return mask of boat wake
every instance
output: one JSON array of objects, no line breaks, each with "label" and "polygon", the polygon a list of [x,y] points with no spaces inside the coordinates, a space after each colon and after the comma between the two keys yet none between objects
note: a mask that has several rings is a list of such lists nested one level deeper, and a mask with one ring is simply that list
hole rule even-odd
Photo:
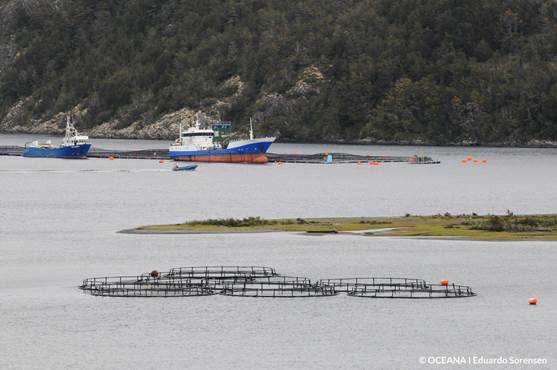
[{"label": "boat wake", "polygon": [[46,173],[66,174],[75,173],[136,173],[151,172],[149,173],[158,172],[171,172],[167,169],[88,169],[70,170],[48,169],[38,169],[36,170],[0,170],[0,173],[7,174],[23,174]]}]

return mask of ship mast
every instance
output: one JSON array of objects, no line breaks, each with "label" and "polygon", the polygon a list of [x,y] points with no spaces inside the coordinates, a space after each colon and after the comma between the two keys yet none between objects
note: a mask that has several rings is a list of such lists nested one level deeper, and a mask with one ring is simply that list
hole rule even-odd
[{"label": "ship mast", "polygon": [[65,138],[70,138],[76,136],[77,136],[77,131],[71,121],[71,119],[70,115],[66,115],[66,123]]},{"label": "ship mast", "polygon": [[252,119],[250,116],[250,130],[249,132],[250,136],[250,140],[253,140],[254,139],[253,128],[252,123]]}]

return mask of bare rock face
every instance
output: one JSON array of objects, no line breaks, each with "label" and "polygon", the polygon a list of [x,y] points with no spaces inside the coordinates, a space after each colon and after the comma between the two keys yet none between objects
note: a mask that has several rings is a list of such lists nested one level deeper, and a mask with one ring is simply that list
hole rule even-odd
[{"label": "bare rock face", "polygon": [[24,119],[24,104],[25,104],[24,100],[20,100],[11,106],[7,113],[0,122],[0,130],[7,132],[18,132],[17,127],[22,125],[21,124]]},{"label": "bare rock face", "polygon": [[66,118],[66,113],[60,112],[50,119],[45,121],[41,121],[33,125],[29,128],[28,132],[32,133],[41,134],[62,134],[64,133]]},{"label": "bare rock face", "polygon": [[244,85],[239,76],[234,76],[223,83],[223,88],[228,89],[233,92],[224,99],[217,100],[211,105],[201,110],[194,110],[185,108],[164,115],[152,122],[148,123],[137,121],[124,128],[118,129],[119,125],[119,120],[114,120],[104,123],[89,131],[90,136],[105,137],[135,138],[140,139],[173,139],[178,136],[180,123],[184,129],[194,125],[197,119],[202,127],[205,127],[219,117],[221,112],[226,109],[239,97],[243,94],[244,89]]},{"label": "bare rock face", "polygon": [[316,66],[312,65],[306,68],[305,68],[300,77],[293,87],[288,90],[287,94],[293,96],[301,96],[311,94],[319,94],[319,83],[324,81],[324,77],[320,70]]},{"label": "bare rock face", "polygon": [[232,93],[223,99],[217,100],[210,106],[204,109],[207,114],[218,119],[220,119],[222,112],[228,110],[237,99],[244,93],[245,87],[243,82],[240,77],[241,76],[236,75],[231,77],[222,84],[221,88],[231,91]]},{"label": "bare rock face", "polygon": [[46,120],[28,119],[26,113],[25,106],[27,99],[19,100],[19,101],[11,107],[0,123],[0,131],[4,132],[21,133],[48,134],[63,134],[65,129],[66,119],[68,115],[72,116],[78,124],[78,130],[80,118],[88,112],[78,105],[71,110],[66,112],[60,112]]},{"label": "bare rock face", "polygon": [[119,123],[118,119],[107,122],[95,127],[87,133],[94,137],[121,138],[150,139],[172,139],[178,137],[180,122],[183,128],[189,127],[195,124],[196,118],[202,126],[209,124],[212,120],[208,115],[203,112],[183,108],[183,109],[164,115],[152,123],[145,124],[139,120],[124,128],[118,129]]},{"label": "bare rock face", "polygon": [[[197,119],[203,128],[220,117],[222,112],[230,108],[234,101],[244,93],[244,84],[239,76],[234,76],[223,83],[222,88],[231,93],[227,96],[215,101],[210,105],[198,110],[184,108],[164,115],[153,121],[147,122],[140,119],[123,128],[122,123],[116,118],[103,123],[83,133],[93,137],[120,138],[147,139],[173,139],[177,137],[181,123],[184,129],[194,124]],[[43,134],[63,134],[65,126],[66,115],[71,114],[76,122],[76,127],[80,130],[80,119],[86,115],[87,110],[78,105],[70,111],[57,113],[50,117],[39,119],[26,119],[26,98],[15,103],[0,122],[0,132],[38,133]]]},{"label": "bare rock face", "polygon": [[256,103],[257,110],[255,116],[256,121],[262,123],[264,127],[273,127],[274,131],[269,133],[279,137],[284,134],[288,136],[295,136],[295,132],[299,130],[303,126],[302,117],[302,112],[306,109],[311,97],[320,94],[320,85],[324,80],[323,73],[315,66],[311,65],[303,70],[299,78],[291,88],[284,94],[272,93],[263,95]]}]

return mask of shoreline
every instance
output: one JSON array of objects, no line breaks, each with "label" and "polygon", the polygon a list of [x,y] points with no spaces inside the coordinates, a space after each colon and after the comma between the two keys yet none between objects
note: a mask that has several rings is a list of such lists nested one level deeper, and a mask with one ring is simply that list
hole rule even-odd
[{"label": "shoreline", "polygon": [[307,235],[326,235],[330,234],[423,239],[436,239],[494,241],[557,241],[557,215],[516,215],[510,214],[501,216],[491,215],[474,215],[447,215],[419,216],[354,218],[347,217],[333,218],[262,219],[255,217],[240,219],[224,219],[195,221],[179,224],[147,225],[118,231],[118,233],[139,235],[184,234],[246,234],[280,232],[301,233]]},{"label": "shoreline", "polygon": [[322,232],[315,232],[271,230],[261,231],[263,230],[243,231],[165,231],[143,230],[129,229],[126,229],[115,232],[120,234],[137,235],[228,235],[280,233],[297,234],[308,236],[325,236],[329,235],[356,236],[384,238],[419,240],[446,241],[502,242],[551,242],[557,239],[488,239],[470,238],[455,236],[403,236],[391,235],[379,232],[375,233],[336,232],[338,233]]},{"label": "shoreline", "polygon": [[[508,143],[502,142],[472,143],[462,142],[438,144],[429,142],[415,141],[394,142],[386,141],[371,141],[362,139],[354,141],[334,140],[310,141],[286,140],[278,140],[274,143],[281,144],[296,144],[319,145],[341,145],[364,146],[391,146],[395,147],[400,146],[439,147],[458,148],[495,148],[540,149],[553,149],[557,148],[557,141],[543,140],[531,140],[532,143]],[[134,140],[172,141],[176,137],[154,137],[117,135],[103,136],[89,135],[90,139],[123,140]],[[62,135],[63,133],[51,131],[47,132],[19,131],[0,131],[0,135],[35,135],[58,136]]]}]

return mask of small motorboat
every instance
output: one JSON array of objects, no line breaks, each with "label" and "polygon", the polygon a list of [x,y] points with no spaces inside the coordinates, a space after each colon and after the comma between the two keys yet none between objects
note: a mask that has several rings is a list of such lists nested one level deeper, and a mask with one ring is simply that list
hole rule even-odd
[{"label": "small motorboat", "polygon": [[191,165],[179,166],[175,163],[172,168],[173,171],[193,171],[199,166],[195,164]]}]

